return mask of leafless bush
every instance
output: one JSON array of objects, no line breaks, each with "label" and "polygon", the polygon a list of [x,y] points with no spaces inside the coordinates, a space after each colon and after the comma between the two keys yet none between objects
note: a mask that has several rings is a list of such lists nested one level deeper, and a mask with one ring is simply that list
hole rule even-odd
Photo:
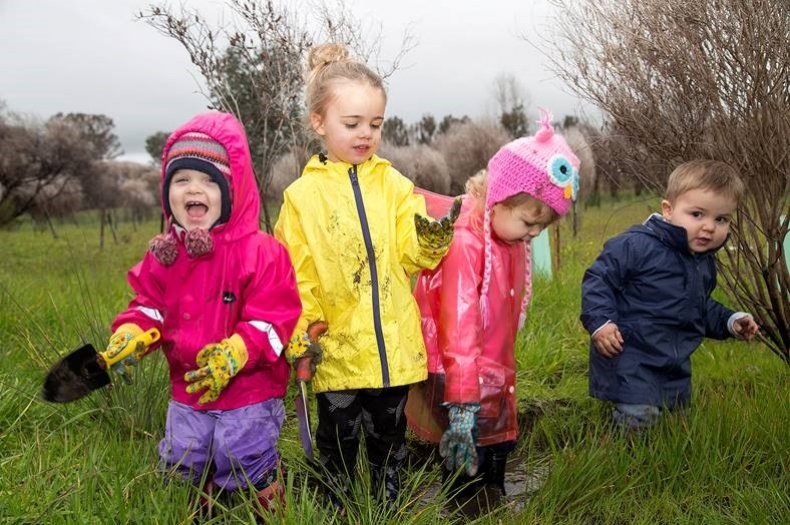
[{"label": "leafless bush", "polygon": [[43,123],[11,113],[1,112],[0,117],[0,225],[7,224],[33,208],[44,209],[67,187],[66,179],[77,177],[93,160],[91,146],[82,140],[77,130],[66,122],[54,121]]},{"label": "leafless bush", "polygon": [[380,148],[379,155],[389,160],[398,171],[414,182],[415,185],[439,194],[449,195],[451,183],[448,167],[442,154],[427,145],[421,144],[400,147],[384,143]]},{"label": "leafless bush", "polygon": [[[372,26],[359,22],[340,0],[331,6],[321,3],[249,2],[245,0],[227,0],[233,22],[224,27],[216,27],[197,11],[183,6],[178,12],[166,5],[153,5],[138,14],[138,18],[145,21],[164,35],[173,38],[183,46],[206,82],[206,96],[214,107],[234,113],[245,126],[250,144],[261,197],[271,194],[268,187],[272,180],[274,163],[294,147],[304,146],[310,139],[304,134],[302,100],[305,58],[313,42],[333,41],[343,43],[364,61],[379,55],[380,40],[363,35],[359,28]],[[397,68],[401,57],[411,46],[411,38],[405,34],[400,52],[381,75],[386,76]],[[271,220],[264,198],[263,213],[267,230],[271,231]]]},{"label": "leafless bush", "polygon": [[510,140],[509,134],[500,124],[490,121],[469,121],[453,124],[447,132],[440,135],[435,139],[433,145],[443,156],[447,165],[451,179],[450,194],[455,195],[463,193],[464,185],[468,178],[487,166],[488,161],[498,149]]},{"label": "leafless bush", "polygon": [[159,190],[160,173],[156,168],[133,162],[115,162],[104,164],[110,178],[118,183],[118,196],[117,205],[129,212],[132,221],[138,223],[153,217],[160,203]]},{"label": "leafless bush", "polygon": [[273,203],[281,204],[284,190],[289,185],[300,176],[309,156],[304,148],[293,148],[279,158],[275,163],[272,169],[272,176],[271,181],[267,189],[266,197]]},{"label": "leafless bush", "polygon": [[63,219],[80,210],[83,203],[83,196],[80,183],[75,178],[68,176],[58,176],[48,184],[36,192],[36,183],[30,183],[20,189],[20,194],[25,198],[32,197],[32,204],[28,212],[34,223],[42,227],[47,226],[54,238],[59,238],[52,219]]},{"label": "leafless bush", "polygon": [[644,183],[658,192],[666,175],[678,163],[695,158],[717,158],[738,167],[749,189],[732,233],[737,250],[724,250],[726,262],[722,267],[723,284],[736,301],[756,316],[770,349],[790,365],[790,275],[782,243],[790,228],[790,20],[790,2],[778,0],[553,0],[558,7],[562,30],[548,57],[554,59],[554,71],[580,95],[605,110],[613,126],[629,144],[619,163],[640,174]]}]

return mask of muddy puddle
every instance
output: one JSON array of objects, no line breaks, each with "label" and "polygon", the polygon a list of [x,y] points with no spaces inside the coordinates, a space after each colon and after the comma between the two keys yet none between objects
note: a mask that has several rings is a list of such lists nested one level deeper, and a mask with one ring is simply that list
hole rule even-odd
[{"label": "muddy puddle", "polygon": [[[449,501],[445,505],[447,515],[460,513],[471,520],[491,511],[519,512],[537,492],[548,477],[550,469],[548,465],[542,463],[536,467],[534,461],[530,461],[526,447],[518,447],[515,451],[511,452],[508,457],[505,478],[505,494],[501,495],[499,490],[485,488],[469,499],[461,500],[452,500],[443,495],[440,476],[427,488],[421,501],[426,504],[433,504],[439,496]],[[439,469],[442,459],[438,454],[437,446],[415,440],[410,442],[410,453],[413,464]],[[542,407],[533,406],[519,413],[519,434],[522,440],[532,429],[535,422],[543,412]]]}]

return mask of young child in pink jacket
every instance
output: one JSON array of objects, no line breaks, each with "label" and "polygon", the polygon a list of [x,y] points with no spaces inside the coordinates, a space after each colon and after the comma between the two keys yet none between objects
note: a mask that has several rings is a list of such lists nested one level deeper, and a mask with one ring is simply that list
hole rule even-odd
[{"label": "young child in pink jacket", "polygon": [[[278,479],[279,452],[277,444],[285,413],[283,400],[291,370],[282,353],[302,311],[294,271],[286,248],[259,228],[260,201],[246,135],[240,122],[230,113],[209,112],[195,117],[170,135],[163,152],[161,196],[163,210],[169,226],[166,234],[154,237],[144,258],[127,273],[135,295],[127,309],[116,317],[106,355],[117,355],[133,337],[153,327],[161,332],[160,346],[169,364],[171,389],[165,432],[159,448],[162,468],[211,492],[213,486],[227,491],[255,489],[264,508],[281,498],[282,489]],[[118,372],[125,373],[128,365],[134,365],[157,345],[116,365]]]},{"label": "young child in pink jacket", "polygon": [[412,390],[407,413],[410,426],[420,438],[439,443],[439,453],[444,458],[445,478],[462,469],[454,484],[475,491],[485,485],[492,486],[504,495],[505,461],[517,442],[517,422],[515,340],[518,331],[523,325],[531,291],[530,264],[530,240],[568,211],[577,191],[579,161],[561,136],[555,134],[546,113],[541,122],[541,128],[534,136],[518,139],[502,147],[489,161],[487,169],[468,180],[461,214],[455,225],[454,237],[448,254],[435,270],[421,272],[414,293],[421,310],[423,334],[428,352],[428,379],[424,386]]}]

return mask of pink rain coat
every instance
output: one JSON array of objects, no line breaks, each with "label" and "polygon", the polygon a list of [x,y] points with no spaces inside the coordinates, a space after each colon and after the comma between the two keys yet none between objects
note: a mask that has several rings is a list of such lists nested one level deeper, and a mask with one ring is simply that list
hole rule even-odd
[{"label": "pink rain coat", "polygon": [[[128,280],[136,296],[113,323],[113,330],[123,323],[134,323],[144,330],[155,327],[161,331],[161,348],[169,364],[172,399],[198,410],[234,409],[285,395],[290,369],[282,352],[302,311],[293,267],[286,249],[272,237],[259,230],[260,201],[245,132],[233,115],[216,113],[198,115],[174,133],[165,146],[163,160],[173,143],[185,132],[203,132],[224,145],[230,160],[231,215],[229,221],[212,229],[214,248],[211,253],[193,259],[188,256],[182,242],[178,242],[178,255],[172,266],[163,266],[150,252],[128,272]],[[221,341],[235,333],[240,335],[246,344],[249,360],[239,374],[233,378],[216,401],[202,405],[197,402],[202,393],[186,394],[185,372],[196,369],[196,356],[204,346]],[[163,165],[162,182],[166,174]]]},{"label": "pink rain coat", "polygon": [[479,403],[481,407],[478,417],[478,446],[485,446],[517,439],[517,406],[515,392],[516,363],[514,353],[521,303],[525,289],[526,246],[524,242],[509,244],[492,237],[492,267],[489,294],[490,325],[484,330],[480,307],[480,290],[483,278],[484,262],[483,214],[470,198],[465,198],[461,214],[455,225],[454,237],[448,254],[435,270],[420,272],[414,292],[421,312],[423,334],[428,355],[429,381],[411,390],[407,410],[409,425],[420,438],[437,443],[447,426],[446,408],[441,403]]}]

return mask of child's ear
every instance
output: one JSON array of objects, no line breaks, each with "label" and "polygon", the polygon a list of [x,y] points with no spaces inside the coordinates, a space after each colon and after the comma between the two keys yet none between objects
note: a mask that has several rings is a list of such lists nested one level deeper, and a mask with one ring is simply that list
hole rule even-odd
[{"label": "child's ear", "polygon": [[667,200],[662,200],[661,205],[661,209],[662,215],[665,219],[669,219],[671,217],[672,209],[672,204]]},{"label": "child's ear", "polygon": [[322,136],[325,134],[323,122],[323,118],[317,113],[310,113],[310,119],[311,125],[315,132]]}]

